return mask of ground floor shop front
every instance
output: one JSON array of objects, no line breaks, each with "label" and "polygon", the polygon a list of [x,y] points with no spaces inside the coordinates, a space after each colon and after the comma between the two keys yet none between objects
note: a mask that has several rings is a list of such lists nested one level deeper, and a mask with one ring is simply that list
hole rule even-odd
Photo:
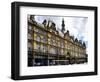
[{"label": "ground floor shop front", "polygon": [[45,53],[34,53],[36,54],[32,55],[32,57],[28,57],[28,66],[48,66],[61,65],[68,65],[72,64],[70,65],[75,64],[80,64],[88,62],[87,61],[87,57],[85,58],[76,58],[72,57],[68,56],[70,57],[67,56],[67,57],[63,55],[51,54],[47,53],[43,54]]}]

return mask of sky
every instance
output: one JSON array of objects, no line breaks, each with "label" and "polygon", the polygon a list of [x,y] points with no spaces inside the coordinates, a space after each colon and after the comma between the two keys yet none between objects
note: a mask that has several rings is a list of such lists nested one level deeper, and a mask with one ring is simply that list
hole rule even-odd
[{"label": "sky", "polygon": [[46,19],[46,20],[50,20],[54,22],[56,24],[56,28],[59,29],[63,28],[61,27],[62,21],[62,19],[64,19],[65,25],[65,30],[69,30],[70,35],[75,36],[73,37],[78,38],[78,40],[81,40],[85,42],[87,47],[88,47],[88,31],[87,27],[88,19],[87,17],[76,17],[72,16],[74,17],[69,16],[71,17],[67,16],[66,17],[60,16],[50,16],[44,15],[46,16],[36,15],[35,18],[36,21],[40,23],[44,22],[42,21]]}]

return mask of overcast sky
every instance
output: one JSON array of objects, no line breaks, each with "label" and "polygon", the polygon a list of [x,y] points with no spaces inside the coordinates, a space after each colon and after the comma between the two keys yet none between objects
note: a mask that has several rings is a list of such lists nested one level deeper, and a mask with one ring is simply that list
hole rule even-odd
[{"label": "overcast sky", "polygon": [[42,23],[44,19],[53,21],[56,25],[57,30],[58,29],[61,29],[62,19],[63,18],[64,18],[65,24],[65,29],[68,30],[69,30],[70,34],[75,36],[76,37],[80,40],[84,41],[86,44],[87,47],[88,45],[88,40],[87,42],[88,35],[87,26],[88,18],[86,17],[70,17],[66,16],[66,17],[61,16],[63,17],[55,16],[35,16],[35,20],[40,23]]}]

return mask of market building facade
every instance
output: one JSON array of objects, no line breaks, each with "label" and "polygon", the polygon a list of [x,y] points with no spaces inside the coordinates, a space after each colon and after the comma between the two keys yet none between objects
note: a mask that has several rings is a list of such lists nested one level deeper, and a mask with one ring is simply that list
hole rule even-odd
[{"label": "market building facade", "polygon": [[65,26],[64,19],[62,19],[61,30],[59,30],[56,28],[56,24],[53,22],[49,20],[44,19],[42,24],[41,24],[35,21],[35,19],[34,15],[30,15],[30,18],[28,20],[28,42],[27,40],[28,44],[28,66],[44,66],[61,65],[78,64],[82,64],[88,62],[88,57],[86,53],[86,46],[85,42],[81,42],[83,41],[76,39],[78,38],[74,38],[74,36],[71,36],[69,31],[67,30],[66,32]]}]

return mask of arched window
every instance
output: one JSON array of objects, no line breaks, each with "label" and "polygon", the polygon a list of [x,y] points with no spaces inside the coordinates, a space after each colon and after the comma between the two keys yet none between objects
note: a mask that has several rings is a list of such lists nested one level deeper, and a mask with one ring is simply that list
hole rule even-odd
[{"label": "arched window", "polygon": [[51,37],[50,44],[53,44],[53,39]]},{"label": "arched window", "polygon": [[55,47],[55,54],[57,54],[57,49]]},{"label": "arched window", "polygon": [[41,48],[41,45],[39,44],[37,44],[37,48],[40,52]]},{"label": "arched window", "polygon": [[61,54],[61,50],[62,49],[58,48],[58,51],[57,51],[60,56]]},{"label": "arched window", "polygon": [[56,45],[56,41],[57,40],[53,39],[53,44]]},{"label": "arched window", "polygon": [[47,42],[47,38],[44,36],[45,37],[41,38],[41,41],[45,43]]},{"label": "arched window", "polygon": [[37,34],[37,39],[36,40],[40,42],[41,41],[41,37],[38,35]]},{"label": "arched window", "polygon": [[67,56],[70,57],[70,53],[68,52],[67,51]]},{"label": "arched window", "polygon": [[47,52],[47,46],[45,45],[43,45],[43,52]]},{"label": "arched window", "polygon": [[61,47],[63,48],[64,47],[64,43],[62,41],[61,43]]},{"label": "arched window", "polygon": [[65,54],[64,53],[64,50],[62,48],[61,50],[61,55]]},{"label": "arched window", "polygon": [[48,38],[48,44],[52,43],[49,41],[52,39]]}]

